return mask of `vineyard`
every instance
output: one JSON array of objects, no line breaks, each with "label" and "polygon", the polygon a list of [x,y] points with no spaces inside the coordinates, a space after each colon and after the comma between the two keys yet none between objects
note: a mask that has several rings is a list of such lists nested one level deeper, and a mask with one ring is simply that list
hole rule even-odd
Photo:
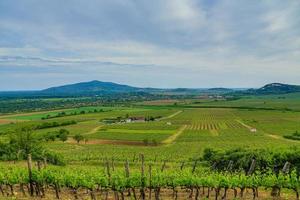
[{"label": "vineyard", "polygon": [[89,197],[92,199],[173,199],[231,199],[235,198],[248,199],[260,199],[261,191],[264,197],[266,191],[275,191],[277,196],[280,196],[280,192],[284,190],[290,194],[288,198],[299,199],[300,179],[295,170],[288,174],[283,173],[275,174],[270,171],[263,174],[255,173],[248,175],[241,173],[235,173],[211,171],[207,168],[198,168],[196,163],[191,167],[186,167],[183,162],[176,168],[171,168],[165,169],[166,165],[158,166],[153,163],[146,165],[142,157],[141,155],[140,168],[132,170],[128,161],[124,163],[124,168],[116,167],[108,161],[104,163],[102,168],[92,167],[79,167],[75,169],[41,165],[41,163],[33,170],[31,165],[29,171],[26,167],[14,166],[0,166],[0,191],[3,196],[18,196],[20,197],[33,196],[44,198],[49,197],[59,199],[68,196],[75,199],[84,199]]},{"label": "vineyard", "polygon": [[300,0],[0,0],[0,200],[300,200]]},{"label": "vineyard", "polygon": [[[299,185],[299,175],[297,159],[280,154],[288,149],[299,148],[299,141],[290,140],[283,137],[286,133],[294,133],[299,127],[299,113],[295,112],[267,111],[252,111],[224,108],[190,108],[137,106],[139,107],[92,107],[72,109],[61,111],[54,111],[34,113],[29,113],[1,116],[1,120],[23,120],[16,123],[5,123],[0,126],[0,142],[1,148],[15,141],[11,139],[15,131],[23,127],[31,126],[36,128],[31,130],[32,136],[38,138],[38,147],[45,150],[37,152],[42,154],[34,154],[30,173],[25,161],[21,159],[18,151],[14,153],[10,147],[6,151],[0,150],[0,193],[4,198],[31,199],[31,198],[60,199],[269,199],[274,197],[284,199],[298,199]],[[278,149],[276,156],[280,158],[282,162],[293,161],[290,172],[274,171],[275,164],[267,160],[261,163],[267,164],[267,170],[261,171],[259,165],[251,175],[239,168],[232,170],[227,170],[228,163],[235,166],[241,163],[251,161],[251,154],[238,160],[242,152],[233,155],[232,160],[237,159],[233,164],[231,160],[224,160],[229,157],[224,154],[213,158],[218,161],[218,169],[214,168],[214,164],[203,158],[204,153],[210,147],[215,151],[245,148],[250,149],[264,149],[274,153]],[[57,134],[61,132],[68,133],[66,140],[62,141],[57,137],[44,141],[45,136]],[[42,160],[44,155],[51,155],[47,163]],[[77,142],[74,138],[79,135],[84,138]],[[6,156],[5,152],[11,152],[10,158]],[[106,123],[105,120],[113,120],[113,123]],[[256,128],[257,132],[251,132],[251,128]],[[133,121],[142,118],[146,120]]]}]

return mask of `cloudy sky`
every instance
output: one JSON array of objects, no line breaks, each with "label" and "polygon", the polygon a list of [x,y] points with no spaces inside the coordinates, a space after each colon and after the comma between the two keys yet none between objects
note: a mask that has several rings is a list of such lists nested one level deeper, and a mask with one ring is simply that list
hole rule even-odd
[{"label": "cloudy sky", "polygon": [[270,82],[280,82],[296,84],[300,84],[300,0],[136,0],[0,0],[0,90],[12,90],[39,89],[69,83],[93,80],[109,81],[137,86],[162,87],[257,87]]}]

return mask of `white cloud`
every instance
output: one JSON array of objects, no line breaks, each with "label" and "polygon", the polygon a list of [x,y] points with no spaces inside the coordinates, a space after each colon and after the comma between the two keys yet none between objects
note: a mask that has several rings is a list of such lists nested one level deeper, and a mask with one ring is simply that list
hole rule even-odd
[{"label": "white cloud", "polygon": [[[7,67],[30,65],[30,71],[34,68],[45,69],[45,77],[49,72],[48,68],[52,66],[62,67],[59,73],[70,73],[68,69],[74,74],[74,80],[82,75],[86,78],[97,79],[96,75],[106,79],[125,76],[134,78],[126,82],[144,84],[145,76],[149,76],[149,82],[156,75],[164,78],[159,80],[167,86],[176,85],[181,80],[181,84],[188,86],[196,85],[205,80],[207,84],[214,85],[218,84],[231,85],[240,81],[244,82],[244,77],[253,79],[246,84],[255,83],[259,84],[267,80],[280,79],[292,80],[299,71],[300,57],[300,1],[264,1],[255,3],[246,1],[226,1],[167,0],[139,1],[122,0],[100,1],[81,1],[79,5],[67,2],[63,5],[56,7],[60,1],[54,0],[49,2],[47,6],[35,4],[28,0],[24,0],[22,6],[29,2],[28,8],[32,6],[32,10],[18,9],[19,4],[12,3],[11,7],[4,9],[12,12],[1,12],[1,1],[0,5],[0,70],[5,67],[8,74]],[[20,58],[1,61],[1,56],[16,57]],[[126,73],[119,70],[126,68]],[[39,70],[40,77],[43,70]]]}]

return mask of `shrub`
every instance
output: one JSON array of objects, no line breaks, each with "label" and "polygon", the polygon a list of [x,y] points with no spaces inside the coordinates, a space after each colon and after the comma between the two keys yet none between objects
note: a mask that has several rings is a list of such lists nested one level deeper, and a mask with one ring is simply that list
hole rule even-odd
[{"label": "shrub", "polygon": [[81,141],[85,138],[80,134],[77,134],[73,136],[73,139],[76,140],[76,141],[79,145],[80,141]]}]

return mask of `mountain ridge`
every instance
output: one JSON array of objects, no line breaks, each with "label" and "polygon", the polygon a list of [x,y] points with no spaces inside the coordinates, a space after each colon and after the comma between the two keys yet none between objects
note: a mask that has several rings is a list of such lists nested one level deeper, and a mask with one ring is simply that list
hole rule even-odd
[{"label": "mountain ridge", "polygon": [[245,89],[239,88],[225,88],[221,87],[211,88],[164,88],[136,87],[124,84],[120,84],[112,82],[106,82],[95,80],[87,82],[82,82],[52,87],[46,89],[35,91],[24,91],[14,92],[12,91],[0,92],[0,96],[20,96],[24,95],[35,96],[98,96],[105,95],[128,94],[137,94],[141,95],[144,94],[173,95],[190,95],[213,94],[225,94],[230,96],[233,95],[255,95],[284,94],[296,92],[300,92],[300,86],[280,83],[273,83],[267,84],[260,88]]},{"label": "mountain ridge", "polygon": [[211,93],[222,93],[233,92],[233,89],[225,88],[157,88],[145,87],[147,88],[139,87],[135,87],[127,85],[110,82],[104,82],[96,80],[92,80],[94,81],[76,83],[53,87],[48,88],[40,91],[41,93],[46,94],[51,94],[55,95],[64,94],[101,94],[106,93],[104,94],[129,93],[134,93],[141,92],[152,93],[159,94],[157,93],[179,94],[188,94]]}]

